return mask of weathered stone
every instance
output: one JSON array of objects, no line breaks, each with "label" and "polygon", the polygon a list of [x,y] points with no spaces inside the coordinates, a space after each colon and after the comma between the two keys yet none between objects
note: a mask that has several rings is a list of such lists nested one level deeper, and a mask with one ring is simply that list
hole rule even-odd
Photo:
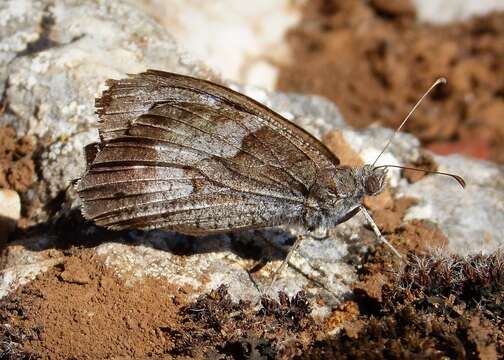
[{"label": "weathered stone", "polygon": [[504,3],[500,0],[445,0],[441,1],[435,0],[413,0],[417,10],[417,17],[422,21],[434,23],[445,23],[467,19],[472,16],[481,16],[489,13],[492,11],[500,11],[504,10]]},{"label": "weathered stone", "polygon": [[17,220],[19,220],[21,213],[21,203],[19,195],[15,191],[7,189],[0,189],[0,250],[2,249],[3,245],[7,242],[8,234],[13,231],[16,225]]},{"label": "weathered stone", "polygon": [[419,198],[419,203],[408,210],[405,219],[428,219],[436,223],[442,230],[449,240],[448,246],[451,251],[459,254],[480,253],[489,253],[504,245],[504,180],[504,168],[489,162],[474,160],[460,156],[434,156],[435,161],[439,166],[439,171],[455,173],[463,176],[468,185],[464,190],[452,179],[441,176],[428,176],[413,184],[402,184],[400,191],[403,195]]},{"label": "weathered stone", "polygon": [[208,1],[202,0],[189,1],[185,0],[127,0],[143,9],[155,19],[171,34],[182,47],[200,59],[205,59],[205,63],[228,79],[273,90],[276,85],[278,71],[276,64],[290,59],[290,52],[285,37],[289,29],[301,19],[304,0],[300,1],[282,0],[257,0],[250,2],[231,0]]}]

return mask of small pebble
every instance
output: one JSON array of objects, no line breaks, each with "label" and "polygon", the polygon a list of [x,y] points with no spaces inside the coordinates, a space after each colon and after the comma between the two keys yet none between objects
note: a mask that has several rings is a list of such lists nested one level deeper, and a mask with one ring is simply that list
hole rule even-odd
[{"label": "small pebble", "polygon": [[7,242],[8,234],[14,230],[16,226],[16,222],[20,219],[21,213],[21,201],[19,196],[17,192],[12,190],[6,189],[0,189],[0,248],[2,244]]}]

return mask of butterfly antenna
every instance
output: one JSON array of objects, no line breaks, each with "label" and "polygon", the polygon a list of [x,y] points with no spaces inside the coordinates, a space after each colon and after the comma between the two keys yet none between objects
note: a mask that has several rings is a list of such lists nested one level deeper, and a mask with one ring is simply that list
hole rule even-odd
[{"label": "butterfly antenna", "polygon": [[427,173],[439,174],[442,175],[449,176],[455,179],[462,187],[463,188],[465,188],[466,184],[465,180],[460,176],[455,174],[437,171],[421,169],[421,168],[408,167],[396,165],[380,165],[380,166],[373,168],[375,169],[382,168],[386,168],[390,167],[404,169],[415,171],[419,171]]},{"label": "butterfly antenna", "polygon": [[442,84],[446,84],[447,80],[444,78],[438,78],[416,103],[396,130],[394,132],[382,150],[373,163],[372,166],[375,166],[378,160],[386,150],[393,140],[397,134],[402,128],[424,99],[437,85]]}]

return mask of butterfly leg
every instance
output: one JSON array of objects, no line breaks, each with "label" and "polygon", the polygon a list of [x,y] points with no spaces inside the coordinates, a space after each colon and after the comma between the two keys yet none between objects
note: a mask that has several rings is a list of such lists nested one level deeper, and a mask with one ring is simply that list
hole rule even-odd
[{"label": "butterfly leg", "polygon": [[387,245],[394,253],[394,254],[400,258],[402,258],[401,254],[391,245],[381,233],[378,227],[369,213],[365,208],[365,207],[361,206],[360,208],[365,217],[378,239]]},{"label": "butterfly leg", "polygon": [[268,257],[264,256],[258,260],[258,261],[253,264],[251,268],[246,271],[250,274],[251,274],[256,272],[260,270],[266,265],[268,261]]},{"label": "butterfly leg", "polygon": [[327,228],[325,227],[319,227],[315,229],[308,235],[313,239],[316,240],[324,240],[328,238],[329,236],[329,232]]},{"label": "butterfly leg", "polygon": [[267,289],[266,288],[266,293],[268,293],[280,274],[281,274],[287,265],[292,255],[298,248],[301,242],[304,238],[306,236],[302,235],[298,235],[294,243],[289,250],[289,251],[286,256],[282,263],[277,269],[274,274],[272,279]]}]

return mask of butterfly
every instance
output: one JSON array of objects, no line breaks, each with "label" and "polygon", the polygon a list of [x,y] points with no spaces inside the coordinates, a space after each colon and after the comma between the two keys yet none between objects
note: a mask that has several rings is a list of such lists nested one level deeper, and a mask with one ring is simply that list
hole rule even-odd
[{"label": "butterfly", "polygon": [[113,230],[132,229],[164,229],[191,235],[206,235],[241,230],[271,227],[287,224],[300,226],[310,231],[334,227],[363,211],[378,236],[384,240],[362,203],[365,196],[376,196],[385,188],[386,168],[369,165],[354,168],[342,165],[337,157],[325,145],[298,126],[253,99],[216,83],[187,76],[155,70],[150,70],[119,80],[107,80],[108,88],[96,102],[99,125],[100,142],[86,146],[87,170],[75,186],[82,201],[82,215],[99,225]]},{"label": "butterfly", "polygon": [[77,190],[82,200],[84,216],[107,228],[119,230],[129,228],[151,229],[162,228],[193,235],[203,235],[242,229],[269,227],[285,224],[300,224],[309,229],[334,226],[350,217],[365,195],[376,195],[384,189],[385,170],[375,171],[368,166],[356,169],[340,165],[339,159],[319,141],[302,129],[276,113],[248,97],[225,87],[203,80],[171,73],[150,70],[121,80],[107,80],[108,88],[96,102],[97,112],[100,118],[99,131],[101,142],[88,146],[87,171],[77,184]]}]

